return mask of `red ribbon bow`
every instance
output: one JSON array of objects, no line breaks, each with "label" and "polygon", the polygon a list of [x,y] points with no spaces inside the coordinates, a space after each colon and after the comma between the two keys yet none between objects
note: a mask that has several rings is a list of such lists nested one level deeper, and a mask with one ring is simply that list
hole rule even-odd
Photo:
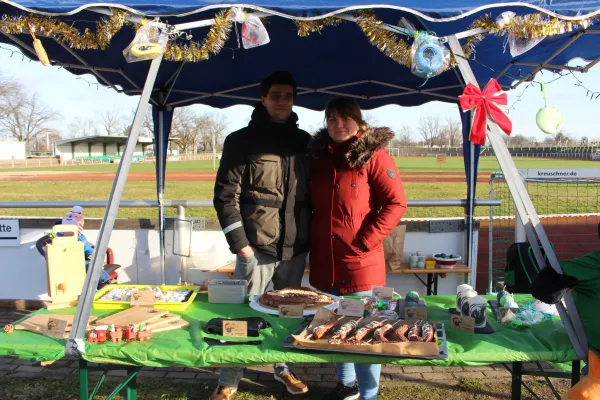
[{"label": "red ribbon bow", "polygon": [[472,124],[469,140],[473,143],[481,145],[485,144],[487,121],[487,116],[494,122],[509,136],[512,131],[512,123],[508,116],[497,106],[500,105],[506,106],[508,104],[507,93],[501,93],[502,90],[499,84],[495,79],[491,79],[485,87],[483,92],[473,84],[468,83],[463,93],[459,98],[459,104],[463,111],[469,111],[475,108],[475,115]]}]

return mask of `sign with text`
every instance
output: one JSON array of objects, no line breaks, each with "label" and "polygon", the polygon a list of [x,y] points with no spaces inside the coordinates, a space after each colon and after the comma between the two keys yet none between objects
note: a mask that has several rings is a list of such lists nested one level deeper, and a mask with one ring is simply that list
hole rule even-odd
[{"label": "sign with text", "polygon": [[600,170],[597,168],[588,168],[584,169],[529,169],[519,170],[520,174],[529,179],[571,179],[594,178],[600,178]]},{"label": "sign with text", "polygon": [[425,307],[409,307],[405,308],[405,318],[407,321],[426,320],[427,320],[427,308]]},{"label": "sign with text", "polygon": [[373,286],[372,289],[372,295],[379,298],[385,299],[389,298],[389,299],[393,298],[394,291],[394,287],[389,287]]},{"label": "sign with text", "polygon": [[236,337],[247,338],[247,321],[223,321],[222,331],[224,336],[232,337]]},{"label": "sign with text", "polygon": [[13,246],[20,246],[20,241],[19,220],[4,220],[0,219],[0,246],[6,246],[4,247]]},{"label": "sign with text", "polygon": [[454,329],[470,333],[474,333],[475,327],[475,320],[471,317],[455,315],[451,315],[451,325]]},{"label": "sign with text", "polygon": [[338,314],[341,315],[359,317],[364,317],[365,302],[361,299],[340,299],[339,301]]},{"label": "sign with text", "polygon": [[304,315],[304,305],[302,304],[297,304],[293,305],[279,305],[279,314],[280,318],[302,318]]},{"label": "sign with text", "polygon": [[46,336],[58,339],[64,339],[68,323],[66,320],[49,318],[47,326]]}]

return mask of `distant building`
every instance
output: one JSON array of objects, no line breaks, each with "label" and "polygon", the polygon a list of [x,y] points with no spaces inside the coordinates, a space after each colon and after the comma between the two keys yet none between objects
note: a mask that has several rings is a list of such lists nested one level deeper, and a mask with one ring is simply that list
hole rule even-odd
[{"label": "distant building", "polygon": [[26,141],[0,141],[0,160],[22,160],[26,159]]},{"label": "distant building", "polygon": [[[95,158],[102,158],[107,159],[120,158],[125,148],[127,136],[117,136],[100,135],[96,136],[92,136],[61,140],[55,142],[55,155],[62,160],[73,160]],[[133,156],[137,158],[147,156],[152,156],[154,153],[153,138],[145,137],[139,137]],[[175,150],[170,154],[176,154]]]}]

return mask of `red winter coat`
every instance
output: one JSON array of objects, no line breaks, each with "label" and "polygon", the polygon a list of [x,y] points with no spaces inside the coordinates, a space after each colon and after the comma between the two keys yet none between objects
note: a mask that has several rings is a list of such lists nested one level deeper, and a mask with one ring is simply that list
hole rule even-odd
[{"label": "red winter coat", "polygon": [[341,145],[332,144],[326,129],[319,131],[312,140],[309,146],[313,161],[311,171],[310,193],[312,209],[310,232],[310,284],[317,289],[327,292],[335,291],[341,294],[369,290],[375,285],[385,285],[386,277],[383,242],[405,214],[407,204],[402,182],[394,161],[384,149],[395,134],[388,128],[371,129]]}]

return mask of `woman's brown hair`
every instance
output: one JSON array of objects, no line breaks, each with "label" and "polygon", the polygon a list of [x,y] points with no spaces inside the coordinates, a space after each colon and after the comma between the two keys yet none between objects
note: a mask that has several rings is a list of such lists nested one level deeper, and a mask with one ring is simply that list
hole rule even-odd
[{"label": "woman's brown hair", "polygon": [[368,125],[363,118],[360,107],[357,102],[352,99],[345,97],[338,97],[329,101],[325,110],[325,122],[329,121],[329,118],[337,116],[344,118],[352,118],[358,125],[360,132],[365,132],[368,127]]}]

